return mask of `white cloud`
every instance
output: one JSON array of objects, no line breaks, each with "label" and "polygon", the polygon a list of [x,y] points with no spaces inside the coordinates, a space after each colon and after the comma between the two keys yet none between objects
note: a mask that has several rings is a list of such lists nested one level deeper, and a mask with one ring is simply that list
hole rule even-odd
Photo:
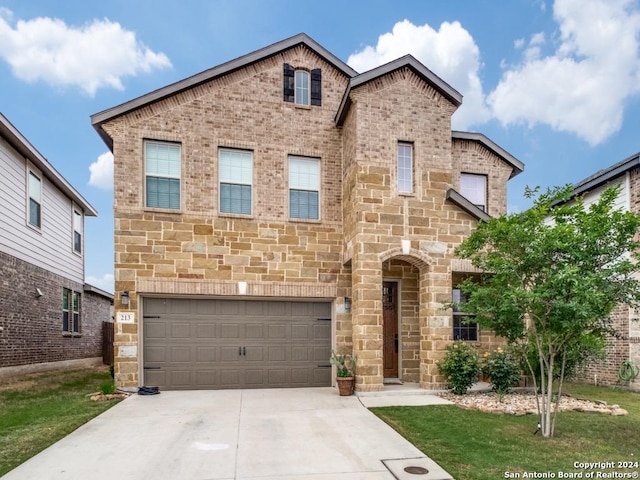
[{"label": "white cloud", "polygon": [[479,73],[481,64],[479,50],[472,37],[457,21],[451,23],[447,22],[442,23],[437,31],[427,24],[419,27],[406,20],[395,24],[391,32],[380,35],[376,47],[368,46],[349,57],[347,63],[357,71],[363,72],[408,54],[412,55],[453,87],[464,95],[463,104],[453,116],[454,128],[465,129],[470,125],[482,123],[489,119],[489,112],[485,104]]},{"label": "white cloud", "polygon": [[122,28],[120,24],[106,19],[93,21],[80,27],[69,26],[59,19],[44,17],[40,17],[29,20],[19,20],[14,24],[10,23],[13,13],[4,7],[0,13],[0,57],[10,65],[15,76],[28,82],[42,81],[57,87],[78,86],[92,97],[97,89],[107,87],[123,90],[122,77],[134,76],[141,72],[147,73],[153,70],[171,67],[171,62],[164,53],[156,53],[137,40],[134,32]]},{"label": "white cloud", "polygon": [[113,293],[114,291],[114,274],[107,273],[100,277],[86,276],[86,283],[99,288],[108,292]]},{"label": "white cloud", "polygon": [[89,166],[90,174],[89,185],[102,189],[108,190],[113,188],[113,172],[114,168],[113,163],[114,158],[112,152],[105,152],[99,156],[97,160]]},{"label": "white cloud", "polygon": [[487,99],[493,114],[503,125],[518,124],[533,125],[546,124],[559,131],[572,132],[592,145],[601,143],[618,130],[622,122],[625,101],[640,92],[640,59],[639,55],[640,17],[637,0],[555,0],[554,17],[559,25],[559,41],[551,55],[542,57],[540,47],[546,42],[543,34],[535,34],[523,54],[523,63],[504,72],[499,84]]}]

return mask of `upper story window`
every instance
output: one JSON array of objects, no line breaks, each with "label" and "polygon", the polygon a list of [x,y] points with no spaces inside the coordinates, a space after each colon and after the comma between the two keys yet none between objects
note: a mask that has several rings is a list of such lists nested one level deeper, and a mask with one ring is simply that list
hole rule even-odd
[{"label": "upper story window", "polygon": [[295,88],[294,103],[298,105],[305,105],[305,106],[310,104],[310,76],[309,72],[302,70],[295,70]]},{"label": "upper story window", "polygon": [[[478,326],[476,322],[474,322],[475,317],[465,313],[458,307],[454,307],[453,312],[453,340],[478,341]],[[467,302],[467,297],[459,288],[455,287],[453,289],[453,303],[460,304]]]},{"label": "upper story window", "polygon": [[152,141],[145,141],[146,207],[172,209],[180,209],[181,199],[181,148],[180,144]]},{"label": "upper story window", "polygon": [[219,152],[219,187],[220,196],[219,211],[223,213],[252,215],[252,169],[253,153],[249,151],[222,149]]},{"label": "upper story window", "polygon": [[73,210],[73,251],[81,255],[82,251],[82,246],[83,224],[83,217],[82,213],[78,208],[74,207]]},{"label": "upper story window", "polygon": [[283,71],[283,95],[284,101],[294,103],[297,105],[307,106],[311,105],[316,106],[321,106],[322,102],[322,73],[320,68],[309,71],[295,68],[289,64],[285,63]]},{"label": "upper story window", "polygon": [[28,222],[32,227],[41,228],[42,212],[42,182],[41,177],[29,169],[28,174]]},{"label": "upper story window", "polygon": [[460,177],[460,194],[462,195],[477,207],[483,211],[487,212],[487,177],[486,175],[462,173]]},{"label": "upper story window", "polygon": [[320,163],[319,159],[296,157],[289,157],[289,214],[290,218],[301,219],[319,219],[320,174]]},{"label": "upper story window", "polygon": [[398,193],[413,193],[413,145],[405,142],[399,142],[397,152],[397,165],[398,187]]}]

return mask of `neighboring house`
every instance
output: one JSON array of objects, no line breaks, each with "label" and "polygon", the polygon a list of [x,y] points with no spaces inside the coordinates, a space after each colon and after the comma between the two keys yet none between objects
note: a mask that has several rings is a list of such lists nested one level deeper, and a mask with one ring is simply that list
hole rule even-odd
[{"label": "neighboring house", "polygon": [[[600,384],[611,385],[618,383],[618,373],[623,362],[629,361],[640,367],[640,312],[626,305],[620,305],[612,314],[613,326],[620,335],[620,338],[610,338],[607,354],[604,360],[588,368],[583,378],[584,381]],[[596,202],[605,188],[615,185],[621,186],[620,193],[616,201],[616,207],[623,211],[631,211],[640,214],[640,152],[594,174],[577,183],[573,187],[573,196],[582,196],[585,208]],[[640,390],[640,377],[629,385],[636,390]]]},{"label": "neighboring house", "polygon": [[92,124],[114,155],[116,279],[115,372],[119,387],[155,385],[168,389],[240,388],[331,385],[330,348],[357,354],[357,390],[379,391],[386,382],[415,382],[430,390],[444,385],[435,363],[455,337],[469,340],[489,349],[495,338],[440,307],[459,293],[453,286],[474,271],[469,264],[455,258],[452,252],[482,219],[506,213],[506,182],[524,169],[522,163],[481,134],[451,131],[451,116],[461,104],[462,95],[409,55],[360,75],[305,34],[300,34],[92,116]]},{"label": "neighboring house", "polygon": [[1,113],[0,115],[0,244],[0,371],[7,372],[10,367],[95,358],[102,356],[102,321],[110,321],[113,295],[86,284],[84,280],[85,250],[84,222],[86,216],[96,216],[97,212],[55,169]]}]

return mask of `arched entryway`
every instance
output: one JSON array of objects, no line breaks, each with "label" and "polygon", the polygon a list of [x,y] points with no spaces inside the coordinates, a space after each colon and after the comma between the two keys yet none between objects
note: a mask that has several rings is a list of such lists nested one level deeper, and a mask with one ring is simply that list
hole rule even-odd
[{"label": "arched entryway", "polygon": [[[434,334],[445,336],[448,326],[445,312],[438,312],[437,302],[442,300],[437,294],[447,294],[446,287],[450,282],[437,263],[421,251],[414,249],[405,254],[400,247],[379,252],[358,252],[354,255],[352,281],[353,303],[351,315],[352,325],[353,350],[358,358],[356,380],[356,388],[360,391],[375,391],[384,389],[385,383],[404,382],[418,383],[425,388],[434,388],[436,379]],[[433,329],[439,325],[446,330]]]},{"label": "arched entryway", "polygon": [[402,382],[420,383],[421,359],[421,286],[427,287],[422,280],[427,280],[429,269],[429,259],[424,257],[417,251],[404,255],[400,249],[393,249],[380,255],[382,279],[381,291],[382,301],[382,332],[383,384],[390,384]]}]

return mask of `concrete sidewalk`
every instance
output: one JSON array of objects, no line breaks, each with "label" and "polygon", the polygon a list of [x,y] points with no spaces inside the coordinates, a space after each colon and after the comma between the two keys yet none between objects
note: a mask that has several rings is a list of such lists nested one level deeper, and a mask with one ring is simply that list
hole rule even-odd
[{"label": "concrete sidewalk", "polygon": [[[336,480],[451,479],[447,473],[365,408],[363,404],[381,397],[340,397],[334,388],[306,388],[302,389],[284,389],[165,392],[155,396],[131,396],[6,475],[2,480],[56,480],[60,479],[125,480],[153,479],[158,480],[246,480],[250,479],[271,480]],[[406,472],[405,467],[422,467],[430,473],[417,475]],[[417,399],[395,395],[395,400],[386,402],[401,405],[404,398],[410,404]],[[440,402],[439,397],[422,395],[422,402]]]}]

